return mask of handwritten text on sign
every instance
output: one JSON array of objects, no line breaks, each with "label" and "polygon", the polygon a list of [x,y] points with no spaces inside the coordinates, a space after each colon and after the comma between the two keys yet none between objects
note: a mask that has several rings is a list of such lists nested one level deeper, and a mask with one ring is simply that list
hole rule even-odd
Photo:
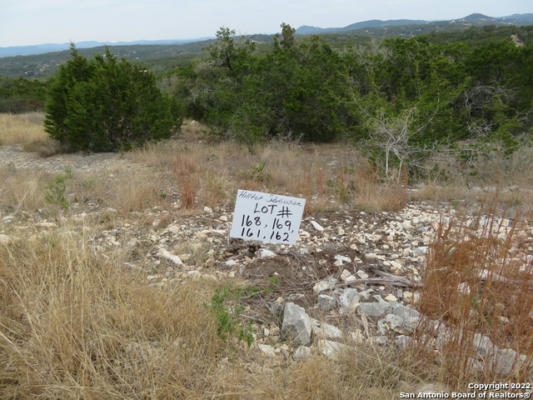
[{"label": "handwritten text on sign", "polygon": [[230,233],[230,237],[271,243],[290,244],[295,244],[302,217],[305,204],[305,199],[284,196],[252,191],[242,190],[238,190],[233,221]]}]

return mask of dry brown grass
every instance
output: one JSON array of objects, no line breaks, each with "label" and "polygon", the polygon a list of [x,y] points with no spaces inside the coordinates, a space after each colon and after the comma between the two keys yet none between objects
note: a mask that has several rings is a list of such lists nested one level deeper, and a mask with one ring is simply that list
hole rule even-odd
[{"label": "dry brown grass", "polygon": [[[173,176],[181,194],[181,205],[185,208],[209,206],[213,208],[231,206],[237,189],[258,190],[307,198],[306,213],[326,211],[345,206],[354,206],[374,210],[402,208],[406,202],[405,184],[381,184],[378,177],[369,165],[354,147],[341,144],[327,145],[298,144],[283,142],[274,142],[257,146],[251,150],[247,147],[229,142],[218,142],[210,143],[195,128],[194,133],[187,133],[188,139],[183,139],[148,145],[142,149],[126,154],[127,158],[135,162],[146,163],[158,169],[161,173]],[[190,135],[195,136],[195,141],[191,141]]]},{"label": "dry brown grass", "polygon": [[101,172],[96,175],[92,174],[74,174],[72,181],[69,185],[68,190],[72,198],[81,204],[91,202],[104,207],[110,207],[116,209],[121,215],[125,215],[132,211],[141,211],[156,206],[167,204],[170,200],[165,179],[154,171],[146,170],[130,170],[117,167],[105,172]]},{"label": "dry brown grass", "polygon": [[467,205],[475,203],[482,204],[493,201],[496,199],[503,209],[519,208],[527,212],[533,211],[533,186],[526,186],[504,187],[501,185],[481,188],[477,187],[472,188],[465,185],[443,183],[445,184],[430,183],[422,186],[409,194],[409,198],[416,201],[427,200],[437,202],[449,202],[457,206],[463,203]]},{"label": "dry brown grass", "polygon": [[[495,212],[493,208],[488,208],[487,216],[461,217],[440,224],[435,241],[430,247],[425,275],[424,289],[420,305],[421,311],[430,318],[448,326],[448,335],[441,337],[441,349],[437,358],[441,365],[445,379],[456,386],[481,379],[485,382],[498,380],[517,381],[528,381],[529,365],[533,360],[533,326],[530,315],[533,309],[533,288],[531,284],[532,263],[527,258],[528,251],[524,233],[526,218],[518,214],[509,227]],[[506,376],[498,375],[495,366],[496,354],[492,348],[482,357],[474,350],[473,339],[475,333],[486,334],[499,349],[511,349],[528,357],[524,364],[516,360],[513,370]],[[423,354],[420,359],[435,360],[436,354],[426,348],[429,339],[434,335],[434,325],[429,323],[422,326],[418,334],[418,350]],[[478,359],[477,369],[471,359]],[[444,332],[441,324],[440,333]]]},{"label": "dry brown grass", "polygon": [[19,211],[34,211],[46,205],[43,189],[50,178],[50,175],[42,172],[16,169],[8,167],[0,167],[0,207],[10,213],[15,213]]},{"label": "dry brown grass", "polygon": [[40,142],[44,142],[48,140],[48,134],[44,131],[43,120],[44,117],[42,113],[37,113],[18,114],[0,114],[0,145],[11,145],[20,144],[25,146],[29,146]]},{"label": "dry brown grass", "polygon": [[0,398],[86,399],[161,398],[201,398],[219,385],[212,377],[219,361],[227,353],[224,344],[217,336],[214,321],[202,305],[208,298],[210,287],[206,282],[167,287],[163,289],[146,285],[144,277],[123,269],[121,254],[106,258],[95,256],[83,238],[54,235],[43,238],[16,242],[8,247],[0,245],[0,274],[2,289],[0,296]]},{"label": "dry brown grass", "polygon": [[300,363],[283,362],[274,368],[268,359],[255,356],[256,350],[250,351],[218,337],[216,320],[206,307],[216,285],[205,281],[170,284],[162,287],[150,286],[142,273],[123,267],[124,256],[120,251],[103,256],[95,253],[86,240],[95,227],[65,225],[59,232],[44,234],[0,246],[0,397],[7,399],[103,399],[126,398],[205,399],[218,398],[241,399],[354,399],[395,398],[400,389],[419,380],[408,372],[409,360],[390,351],[360,346],[336,362],[317,356]]},{"label": "dry brown grass", "polygon": [[432,178],[425,181],[420,189],[414,192],[409,196],[413,200],[449,201],[459,200],[474,201],[485,203],[492,201],[495,196],[504,207],[510,207],[520,205],[533,210],[533,156],[533,146],[523,146],[509,157],[505,157],[503,151],[491,153],[469,162],[461,161],[451,155],[443,154],[437,154],[427,161],[427,167],[433,171]]},{"label": "dry brown grass", "polygon": [[96,174],[89,173],[75,172],[65,182],[64,197],[66,201],[66,208],[58,201],[47,201],[46,196],[50,186],[56,186],[56,179],[66,173],[37,172],[29,169],[19,169],[8,167],[0,167],[0,208],[7,213],[32,212],[39,210],[44,210],[45,214],[56,215],[60,208],[63,214],[68,213],[70,208],[75,204],[83,209],[87,205],[93,207],[110,207],[115,209],[123,216],[132,211],[141,211],[157,206],[168,204],[171,200],[171,196],[168,192],[168,185],[164,178],[154,171],[147,170],[131,172],[131,170],[118,167],[105,172],[100,172]]},{"label": "dry brown grass", "polygon": [[181,206],[187,209],[192,208],[195,202],[200,181],[198,175],[198,168],[196,162],[193,158],[179,154],[176,157],[174,169],[174,176],[180,192]]},{"label": "dry brown grass", "polygon": [[[407,353],[399,352],[393,347],[373,347],[366,344],[360,344],[346,351],[335,360],[328,359],[319,355],[315,355],[301,362],[291,363],[268,374],[263,373],[251,378],[255,386],[261,391],[262,395],[250,398],[287,399],[363,399],[367,400],[384,399],[398,399],[400,391],[409,392],[415,392],[415,388],[428,379],[433,381],[435,369],[421,371],[420,362],[412,357]],[[412,373],[418,369],[418,376]]]}]

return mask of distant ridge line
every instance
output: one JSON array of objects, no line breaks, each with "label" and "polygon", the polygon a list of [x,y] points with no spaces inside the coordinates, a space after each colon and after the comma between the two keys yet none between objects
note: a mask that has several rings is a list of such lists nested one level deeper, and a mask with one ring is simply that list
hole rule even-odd
[{"label": "distant ridge line", "polygon": [[[205,37],[201,38],[187,39],[153,40],[123,41],[116,42],[104,41],[106,42],[92,41],[85,41],[75,42],[76,47],[80,49],[108,46],[148,45],[162,45],[181,44],[197,42],[210,39],[214,37]],[[70,49],[70,43],[66,42],[64,43],[53,43],[34,45],[0,47],[0,57],[18,56],[43,54],[53,52],[58,52]]]},{"label": "distant ridge line", "polygon": [[298,35],[303,35],[333,33],[371,29],[414,25],[435,24],[463,24],[466,26],[497,25],[533,25],[533,13],[514,14],[502,17],[490,17],[480,13],[474,13],[465,17],[456,19],[446,20],[414,20],[408,19],[386,20],[380,20],[376,19],[358,22],[342,27],[334,27],[326,28],[304,25],[297,28],[295,33]]}]

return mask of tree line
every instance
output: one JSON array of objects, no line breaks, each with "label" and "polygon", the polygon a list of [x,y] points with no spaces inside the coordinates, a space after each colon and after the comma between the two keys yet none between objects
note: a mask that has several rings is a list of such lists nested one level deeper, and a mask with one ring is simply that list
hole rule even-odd
[{"label": "tree line", "polygon": [[411,140],[422,145],[437,142],[450,142],[480,136],[501,140],[511,149],[519,136],[531,128],[533,120],[533,49],[529,46],[517,46],[508,41],[499,41],[473,47],[461,43],[436,44],[423,37],[404,39],[388,39],[378,46],[365,46],[339,52],[334,50],[318,36],[295,41],[294,29],[284,24],[269,51],[258,54],[252,41],[234,37],[231,30],[224,28],[217,33],[217,41],[210,49],[210,57],[175,70],[171,73],[179,78],[173,93],[184,104],[187,115],[217,127],[219,133],[249,140],[285,136],[313,141],[329,141],[341,138],[366,138],[378,123],[409,117],[413,132]]},{"label": "tree line", "polygon": [[371,159],[383,161],[385,172],[422,157],[430,150],[442,145],[456,147],[463,143],[489,149],[493,146],[508,154],[533,137],[533,46],[514,43],[510,40],[491,40],[474,46],[462,42],[440,43],[425,35],[407,39],[397,38],[334,48],[319,36],[299,38],[291,26],[282,23],[280,33],[274,36],[272,43],[259,45],[249,38],[238,37],[228,27],[217,31],[217,38],[207,49],[208,56],[179,67],[157,78],[152,72],[125,60],[119,61],[109,52],[89,60],[80,56],[73,47],[71,60],[60,68],[54,79],[47,83],[2,80],[0,90],[8,86],[13,94],[42,99],[48,92],[46,128],[51,135],[75,150],[109,151],[140,144],[148,140],[168,137],[184,116],[209,124],[214,134],[251,144],[276,138],[318,142],[346,140],[356,143],[367,151]]},{"label": "tree line", "polygon": [[209,57],[174,70],[170,75],[177,78],[172,92],[182,105],[187,116],[208,123],[217,134],[249,143],[276,138],[285,138],[319,142],[327,142],[341,139],[357,142],[374,158],[381,157],[388,169],[392,163],[401,168],[403,163],[422,156],[429,150],[441,145],[454,146],[466,142],[485,147],[496,146],[508,155],[533,136],[533,46],[518,46],[509,40],[491,41],[474,47],[460,42],[443,44],[432,41],[426,36],[388,39],[381,43],[334,50],[330,45],[318,36],[296,40],[293,27],[282,23],[280,34],[276,35],[269,50],[256,51],[255,43],[245,38],[237,37],[229,28],[221,28],[217,34],[217,40],[209,49]]}]

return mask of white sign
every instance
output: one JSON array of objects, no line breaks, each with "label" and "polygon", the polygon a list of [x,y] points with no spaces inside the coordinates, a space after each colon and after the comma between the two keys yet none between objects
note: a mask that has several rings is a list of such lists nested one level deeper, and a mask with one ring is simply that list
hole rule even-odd
[{"label": "white sign", "polygon": [[235,207],[233,221],[230,233],[230,237],[271,243],[288,244],[294,244],[296,241],[305,205],[305,199],[284,196],[252,191],[242,190],[238,190]]}]

